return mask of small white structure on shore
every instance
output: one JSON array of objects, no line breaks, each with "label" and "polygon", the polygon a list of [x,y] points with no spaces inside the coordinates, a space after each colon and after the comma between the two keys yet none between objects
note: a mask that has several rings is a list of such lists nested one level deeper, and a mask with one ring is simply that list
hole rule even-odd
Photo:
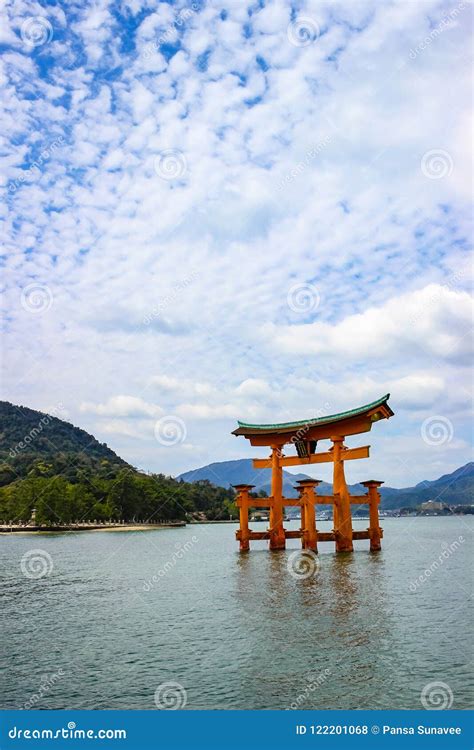
[{"label": "small white structure on shore", "polygon": [[446,507],[444,503],[437,501],[433,500],[429,500],[421,504],[421,509],[424,511],[440,511],[442,510]]}]

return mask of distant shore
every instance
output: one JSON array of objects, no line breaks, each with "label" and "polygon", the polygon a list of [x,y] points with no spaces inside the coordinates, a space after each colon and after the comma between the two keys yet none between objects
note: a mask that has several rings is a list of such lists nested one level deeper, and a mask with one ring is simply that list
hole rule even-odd
[{"label": "distant shore", "polygon": [[58,533],[71,532],[94,531],[139,531],[154,530],[164,528],[186,527],[186,522],[182,521],[175,521],[175,522],[151,524],[138,523],[134,524],[75,524],[47,526],[47,525],[36,526],[20,525],[0,525],[0,535],[7,535],[13,533],[20,534],[43,533]]},{"label": "distant shore", "polygon": [[195,520],[187,521],[188,525],[192,525],[215,524],[238,524],[239,522],[238,518],[234,519],[212,520]]}]

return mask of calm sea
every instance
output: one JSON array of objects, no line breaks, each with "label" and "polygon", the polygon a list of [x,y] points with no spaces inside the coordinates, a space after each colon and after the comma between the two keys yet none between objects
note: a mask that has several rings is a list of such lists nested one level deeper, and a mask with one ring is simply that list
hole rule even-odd
[{"label": "calm sea", "polygon": [[[235,525],[227,524],[136,532],[87,532],[57,535],[14,535],[0,537],[0,569],[4,591],[2,610],[2,708],[85,709],[149,709],[176,704],[189,709],[383,708],[422,709],[421,700],[457,708],[471,708],[473,691],[470,605],[472,592],[472,517],[383,519],[385,535],[382,553],[369,554],[366,542],[358,542],[355,554],[335,555],[332,544],[321,543],[317,570],[311,558],[302,567],[293,554],[300,546],[293,540],[285,552],[268,553],[265,543],[254,543],[250,554],[240,555],[234,537]],[[365,528],[368,522],[358,521],[354,527]],[[330,528],[330,523],[320,523],[321,530]],[[252,524],[263,531],[267,524]]]}]

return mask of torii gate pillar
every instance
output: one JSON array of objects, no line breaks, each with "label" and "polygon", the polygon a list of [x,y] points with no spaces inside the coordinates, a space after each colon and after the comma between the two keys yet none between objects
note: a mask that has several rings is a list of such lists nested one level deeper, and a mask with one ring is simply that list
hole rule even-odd
[{"label": "torii gate pillar", "polygon": [[301,529],[302,535],[301,540],[303,549],[309,549],[318,553],[315,504],[317,500],[315,493],[315,488],[321,483],[320,480],[314,480],[308,479],[306,480],[299,480],[297,488],[301,503]]},{"label": "torii gate pillar", "polygon": [[282,456],[282,445],[271,445],[272,452],[271,457],[272,470],[271,487],[271,493],[273,501],[270,511],[270,535],[269,546],[271,550],[278,550],[285,549],[286,544],[285,531],[283,525],[283,471],[280,459]]},{"label": "torii gate pillar", "polygon": [[339,495],[339,501],[334,503],[334,529],[336,537],[336,552],[348,552],[353,551],[353,542],[352,519],[350,505],[350,496],[345,478],[344,467],[344,451],[346,449],[343,443],[345,437],[335,436],[330,438],[333,443],[333,459],[334,463],[333,478],[333,492],[335,496]]},{"label": "torii gate pillar", "polygon": [[249,494],[255,485],[242,484],[234,486],[237,492],[237,499],[236,503],[239,508],[240,523],[240,527],[237,533],[237,537],[240,543],[240,552],[249,551],[250,547],[250,534],[248,512],[250,499]]},{"label": "torii gate pillar", "polygon": [[369,480],[361,483],[364,486],[368,488],[369,508],[369,524],[370,546],[370,551],[377,551],[381,550],[381,537],[382,533],[379,524],[379,516],[378,507],[380,500],[380,494],[377,489],[385,482],[373,480]]}]

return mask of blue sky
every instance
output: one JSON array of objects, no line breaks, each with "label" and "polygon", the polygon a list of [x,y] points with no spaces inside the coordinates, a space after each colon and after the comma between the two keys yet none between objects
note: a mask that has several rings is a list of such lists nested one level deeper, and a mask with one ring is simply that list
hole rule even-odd
[{"label": "blue sky", "polygon": [[[4,300],[5,399],[54,413],[86,429],[138,467],[174,474],[203,464],[256,454],[244,442],[229,435],[237,418],[257,422],[302,419],[352,408],[391,391],[396,418],[373,427],[371,460],[350,467],[350,481],[376,475],[394,486],[407,486],[452,470],[470,459],[470,363],[472,319],[469,252],[472,166],[469,148],[472,119],[470,86],[472,5],[466,2],[216,2],[40,3],[20,0],[4,4],[0,35],[3,138],[1,142],[5,289]],[[348,444],[365,444],[364,435]]]}]

